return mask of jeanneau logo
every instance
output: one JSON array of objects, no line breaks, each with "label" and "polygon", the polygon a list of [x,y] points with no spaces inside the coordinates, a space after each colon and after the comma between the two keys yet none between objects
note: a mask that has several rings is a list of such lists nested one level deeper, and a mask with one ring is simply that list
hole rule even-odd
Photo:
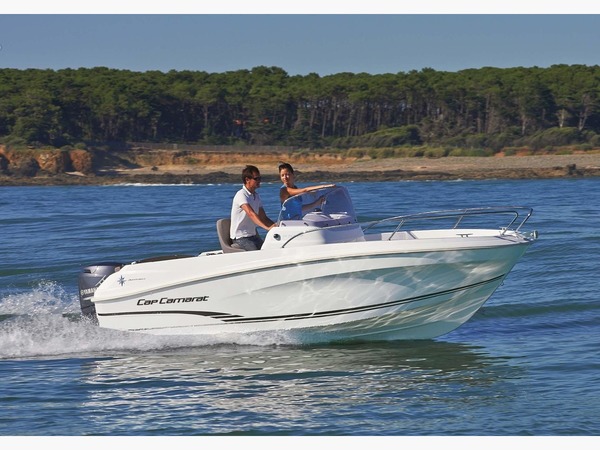
[{"label": "jeanneau logo", "polygon": [[122,286],[124,285],[126,280],[125,279],[123,276],[121,276],[118,281],[118,283]]}]

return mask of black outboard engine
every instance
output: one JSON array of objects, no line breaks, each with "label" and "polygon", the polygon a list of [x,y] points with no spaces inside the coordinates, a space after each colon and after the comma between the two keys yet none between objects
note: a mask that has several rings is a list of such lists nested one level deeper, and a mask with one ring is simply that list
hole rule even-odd
[{"label": "black outboard engine", "polygon": [[108,263],[100,263],[88,266],[83,268],[79,276],[79,297],[82,314],[95,322],[97,322],[96,312],[94,303],[91,300],[98,286],[110,275],[124,267],[122,263],[107,262]]}]

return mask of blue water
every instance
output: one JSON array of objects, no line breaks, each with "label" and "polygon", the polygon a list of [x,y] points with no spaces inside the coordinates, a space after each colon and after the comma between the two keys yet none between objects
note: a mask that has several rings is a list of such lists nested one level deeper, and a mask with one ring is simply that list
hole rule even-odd
[{"label": "blue water", "polygon": [[[561,180],[347,183],[361,219],[457,207],[524,205],[535,208],[526,229],[537,229],[541,235],[485,306],[460,329],[432,341],[308,346],[277,333],[257,340],[243,337],[158,337],[101,329],[79,319],[77,277],[81,266],[100,261],[129,261],[158,255],[193,254],[218,247],[214,221],[229,214],[230,201],[238,185],[67,187],[0,187],[0,436],[106,435],[129,436],[266,436],[318,436],[531,435],[596,436],[600,434],[600,213],[600,179],[566,179]],[[271,218],[278,212],[278,184],[265,184],[260,191]]]}]

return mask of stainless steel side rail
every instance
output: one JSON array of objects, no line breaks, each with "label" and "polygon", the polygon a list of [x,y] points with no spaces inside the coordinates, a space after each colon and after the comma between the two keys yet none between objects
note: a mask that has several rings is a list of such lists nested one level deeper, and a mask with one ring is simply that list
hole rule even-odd
[{"label": "stainless steel side rail", "polygon": [[362,229],[365,233],[372,228],[388,222],[399,222],[390,236],[389,240],[402,229],[406,223],[428,220],[456,219],[455,223],[451,228],[455,230],[464,219],[470,217],[488,215],[510,215],[510,222],[505,227],[498,227],[502,230],[501,235],[512,229],[513,225],[522,217],[522,220],[514,230],[517,233],[533,213],[533,208],[516,206],[504,206],[502,207],[488,207],[433,211],[408,215],[391,217],[367,223]]}]

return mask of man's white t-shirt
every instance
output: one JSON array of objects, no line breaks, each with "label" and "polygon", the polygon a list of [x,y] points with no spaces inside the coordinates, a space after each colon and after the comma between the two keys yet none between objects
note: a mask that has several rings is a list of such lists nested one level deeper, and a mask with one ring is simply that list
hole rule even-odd
[{"label": "man's white t-shirt", "polygon": [[243,237],[250,237],[257,234],[256,225],[241,207],[243,204],[249,204],[257,215],[263,204],[261,199],[257,191],[253,194],[248,191],[244,185],[236,194],[233,199],[231,213],[230,239],[237,239]]}]

